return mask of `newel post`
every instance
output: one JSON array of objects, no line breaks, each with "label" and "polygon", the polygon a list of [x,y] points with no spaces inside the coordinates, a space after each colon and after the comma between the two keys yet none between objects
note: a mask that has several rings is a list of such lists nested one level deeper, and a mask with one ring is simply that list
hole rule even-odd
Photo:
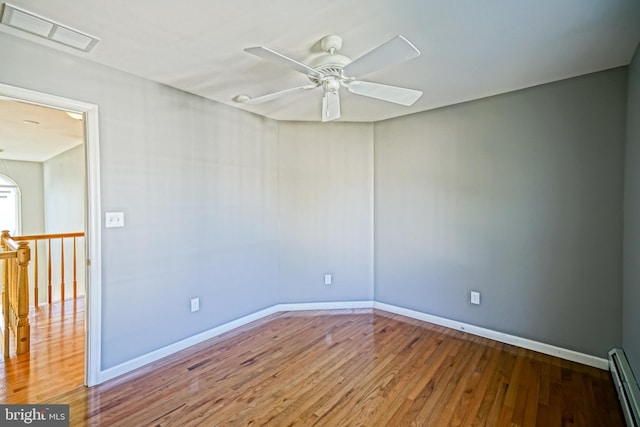
[{"label": "newel post", "polygon": [[[2,312],[3,315],[4,325],[2,332],[3,337],[3,341],[2,345],[4,358],[9,358],[9,331],[8,327],[9,323],[9,311],[8,307],[9,303],[8,292],[5,288],[8,286],[9,274],[9,259],[4,259],[1,263],[1,275],[0,279]],[[8,230],[3,230],[0,239],[0,247],[3,252],[9,250],[5,242],[5,238],[9,238],[9,234]]]},{"label": "newel post", "polygon": [[1,242],[2,250],[4,251],[8,250],[7,249],[5,242],[5,239],[10,237],[9,232],[8,230],[2,230],[1,235]]},{"label": "newel post", "polygon": [[[9,278],[8,265],[8,261],[4,260],[2,262],[1,280],[0,285],[1,288],[2,308],[3,313],[5,310],[6,305],[5,298],[5,287],[7,284]],[[2,252],[8,251],[8,248],[5,242],[5,239],[10,237],[8,229],[1,232],[0,245]]]},{"label": "newel post", "polygon": [[18,321],[16,334],[17,348],[17,354],[21,354],[29,352],[30,348],[30,338],[29,309],[28,267],[30,259],[30,249],[27,241],[21,241],[17,250],[17,258],[18,270],[17,274],[18,302]]}]

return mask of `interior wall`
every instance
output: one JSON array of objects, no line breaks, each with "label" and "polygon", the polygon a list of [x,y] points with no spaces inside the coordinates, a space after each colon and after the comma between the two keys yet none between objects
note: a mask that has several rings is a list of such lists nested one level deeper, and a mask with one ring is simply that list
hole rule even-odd
[{"label": "interior wall", "polygon": [[[0,160],[0,173],[10,177],[18,185],[21,195],[21,208],[22,230],[21,235],[43,234],[45,232],[43,164],[39,162],[6,160]],[[44,302],[46,298],[45,290],[47,281],[42,279],[39,284],[39,294],[38,303]],[[38,270],[41,278],[46,269],[46,260],[40,256],[38,264]],[[35,259],[32,251],[32,257],[29,268],[29,277],[34,277],[35,269]],[[30,292],[30,304],[35,304],[35,296],[34,292]],[[44,242],[39,248],[41,255],[45,249]]]},{"label": "interior wall", "polygon": [[[5,34],[0,34],[0,82],[99,105],[101,189],[102,210],[125,212],[125,228],[102,229],[102,369],[106,369],[277,303],[278,274],[277,129],[275,122],[207,100]],[[200,312],[190,313],[190,298],[200,296]]]},{"label": "interior wall", "polygon": [[[281,235],[280,244],[280,302],[286,303],[319,301],[323,302],[365,300],[373,300],[373,244],[372,225],[373,181],[373,125],[362,123],[319,123],[279,122],[279,214]],[[325,274],[332,274],[332,284],[328,286],[324,284]]]},{"label": "interior wall", "polygon": [[[125,228],[102,230],[102,370],[277,303],[372,299],[383,302],[451,318],[600,356],[621,341],[622,172],[627,69],[614,70],[375,124],[332,124],[278,123],[4,34],[0,33],[0,82],[97,104],[100,112],[101,192],[103,211],[124,211]],[[468,303],[470,289],[482,291],[482,305],[472,306]],[[200,312],[189,313],[189,299],[200,296]],[[323,281],[325,273],[333,274],[334,284],[326,288]]]},{"label": "interior wall", "polygon": [[623,347],[635,375],[640,375],[640,309],[640,261],[640,197],[640,47],[639,47],[629,68],[626,149],[624,209],[624,278],[623,301]]},{"label": "interior wall", "polygon": [[[0,82],[99,105],[101,189],[102,211],[124,211],[125,228],[102,229],[102,370],[107,369],[212,328],[281,302],[372,300],[372,125],[331,124],[327,126],[276,122],[4,34],[0,33]],[[200,311],[190,314],[190,298],[200,297]],[[329,287],[324,286],[324,273],[334,274],[334,284]]]},{"label": "interior wall", "polygon": [[83,231],[85,226],[84,216],[85,212],[85,164],[84,145],[81,144],[58,155],[48,160],[43,163],[44,201],[45,233],[62,233]]},{"label": "interior wall", "polygon": [[[610,348],[621,345],[621,266],[623,158],[626,108],[626,67],[568,80],[375,124],[375,300],[603,357]],[[470,305],[470,290],[481,291],[481,305]]]},{"label": "interior wall", "polygon": [[[84,143],[62,153],[48,160],[43,163],[44,201],[45,233],[50,234],[60,233],[81,232],[85,231],[85,158]],[[65,299],[73,298],[73,239],[65,239],[64,269],[65,285]],[[76,238],[76,269],[77,295],[82,297],[85,293],[85,281],[86,271],[84,267],[85,242],[84,238]],[[61,271],[61,263],[55,261],[60,259],[60,240],[53,240],[51,248],[52,266],[51,277],[56,279],[52,283],[60,283]],[[47,297],[46,292],[47,281],[43,278],[40,283],[39,299],[41,303],[45,302]],[[56,301],[61,299],[61,294],[57,287],[52,296],[52,300]],[[41,249],[46,251],[44,240],[41,244]],[[43,273],[48,272],[44,268]]]},{"label": "interior wall", "polygon": [[[101,101],[101,130],[105,129],[101,142],[102,196],[103,211],[124,211],[125,228],[103,230],[103,350],[106,363],[115,364],[244,316],[276,303],[277,267],[277,137],[275,124],[268,120],[166,87],[137,80],[134,85],[111,83],[112,88],[128,92],[128,102],[123,98],[117,103],[128,108],[113,113],[119,117],[111,123]],[[199,297],[200,311],[190,313],[190,298]]]},{"label": "interior wall", "polygon": [[45,228],[44,223],[44,198],[43,175],[43,168],[42,163],[38,162],[19,161],[9,160],[0,160],[0,173],[11,178],[20,187],[21,197],[22,229],[22,235],[37,234],[43,233]]}]

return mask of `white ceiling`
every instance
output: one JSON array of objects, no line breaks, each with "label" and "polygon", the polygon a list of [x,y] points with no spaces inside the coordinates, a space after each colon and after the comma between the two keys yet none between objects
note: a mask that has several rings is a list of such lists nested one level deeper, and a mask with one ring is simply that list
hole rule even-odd
[{"label": "white ceiling", "polygon": [[300,0],[243,0],[233,1],[191,0],[179,2],[162,0],[88,0],[11,0],[12,4],[102,39],[91,53],[74,52],[79,56],[217,101],[278,120],[319,121],[321,105],[321,89],[302,92],[259,105],[240,105],[232,99],[242,93],[253,97],[309,83],[305,75],[244,52],[244,48],[263,45],[303,62],[320,51],[318,40],[329,33],[343,37],[342,54],[356,58],[396,35],[403,35],[423,53],[418,58],[367,76],[366,80],[423,90],[424,94],[412,107],[406,107],[342,92],[342,121],[376,121],[453,104],[628,64],[640,39],[640,0],[455,0],[327,0],[323,2]]},{"label": "white ceiling", "polygon": [[[15,101],[0,99],[0,151],[0,159],[30,161],[43,162],[84,142],[84,124],[82,120],[73,119],[63,111]],[[0,173],[3,166],[0,162]]]}]

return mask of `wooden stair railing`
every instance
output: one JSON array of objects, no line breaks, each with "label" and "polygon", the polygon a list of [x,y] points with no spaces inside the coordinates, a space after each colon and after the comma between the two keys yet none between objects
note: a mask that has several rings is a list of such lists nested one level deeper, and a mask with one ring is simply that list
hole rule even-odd
[{"label": "wooden stair railing", "polygon": [[2,231],[0,259],[2,263],[2,275],[1,275],[3,324],[1,329],[3,354],[5,358],[9,358],[9,334],[12,333],[16,342],[16,351],[18,355],[29,352],[30,348],[29,300],[28,275],[28,269],[30,258],[30,249],[27,242],[18,242],[11,238],[8,231]]},{"label": "wooden stair railing", "polygon": [[47,278],[47,303],[51,305],[53,296],[52,257],[52,241],[60,240],[60,300],[65,301],[65,260],[64,239],[73,239],[73,250],[72,271],[73,279],[72,283],[74,300],[78,298],[77,263],[77,239],[85,236],[85,232],[73,232],[71,233],[43,234],[35,235],[13,236],[14,241],[22,241],[33,242],[34,252],[33,282],[34,304],[37,308],[39,300],[39,260],[38,241],[46,241],[47,253],[46,252]]}]

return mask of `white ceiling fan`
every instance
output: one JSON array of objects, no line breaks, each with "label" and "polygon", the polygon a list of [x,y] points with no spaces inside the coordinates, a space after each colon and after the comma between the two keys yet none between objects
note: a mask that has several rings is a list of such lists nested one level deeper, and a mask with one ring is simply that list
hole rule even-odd
[{"label": "white ceiling fan", "polygon": [[322,106],[322,122],[339,119],[341,115],[339,89],[344,86],[350,93],[365,96],[406,106],[410,106],[420,98],[422,91],[359,80],[360,77],[420,56],[419,50],[401,35],[395,37],[354,60],[336,52],[342,47],[342,39],[338,36],[330,35],[321,39],[321,46],[326,53],[314,59],[308,65],[263,46],[246,48],[245,51],[268,60],[276,61],[304,74],[310,79],[312,83],[253,98],[241,94],[234,100],[248,105],[266,102],[293,93],[322,87],[324,91]]}]

